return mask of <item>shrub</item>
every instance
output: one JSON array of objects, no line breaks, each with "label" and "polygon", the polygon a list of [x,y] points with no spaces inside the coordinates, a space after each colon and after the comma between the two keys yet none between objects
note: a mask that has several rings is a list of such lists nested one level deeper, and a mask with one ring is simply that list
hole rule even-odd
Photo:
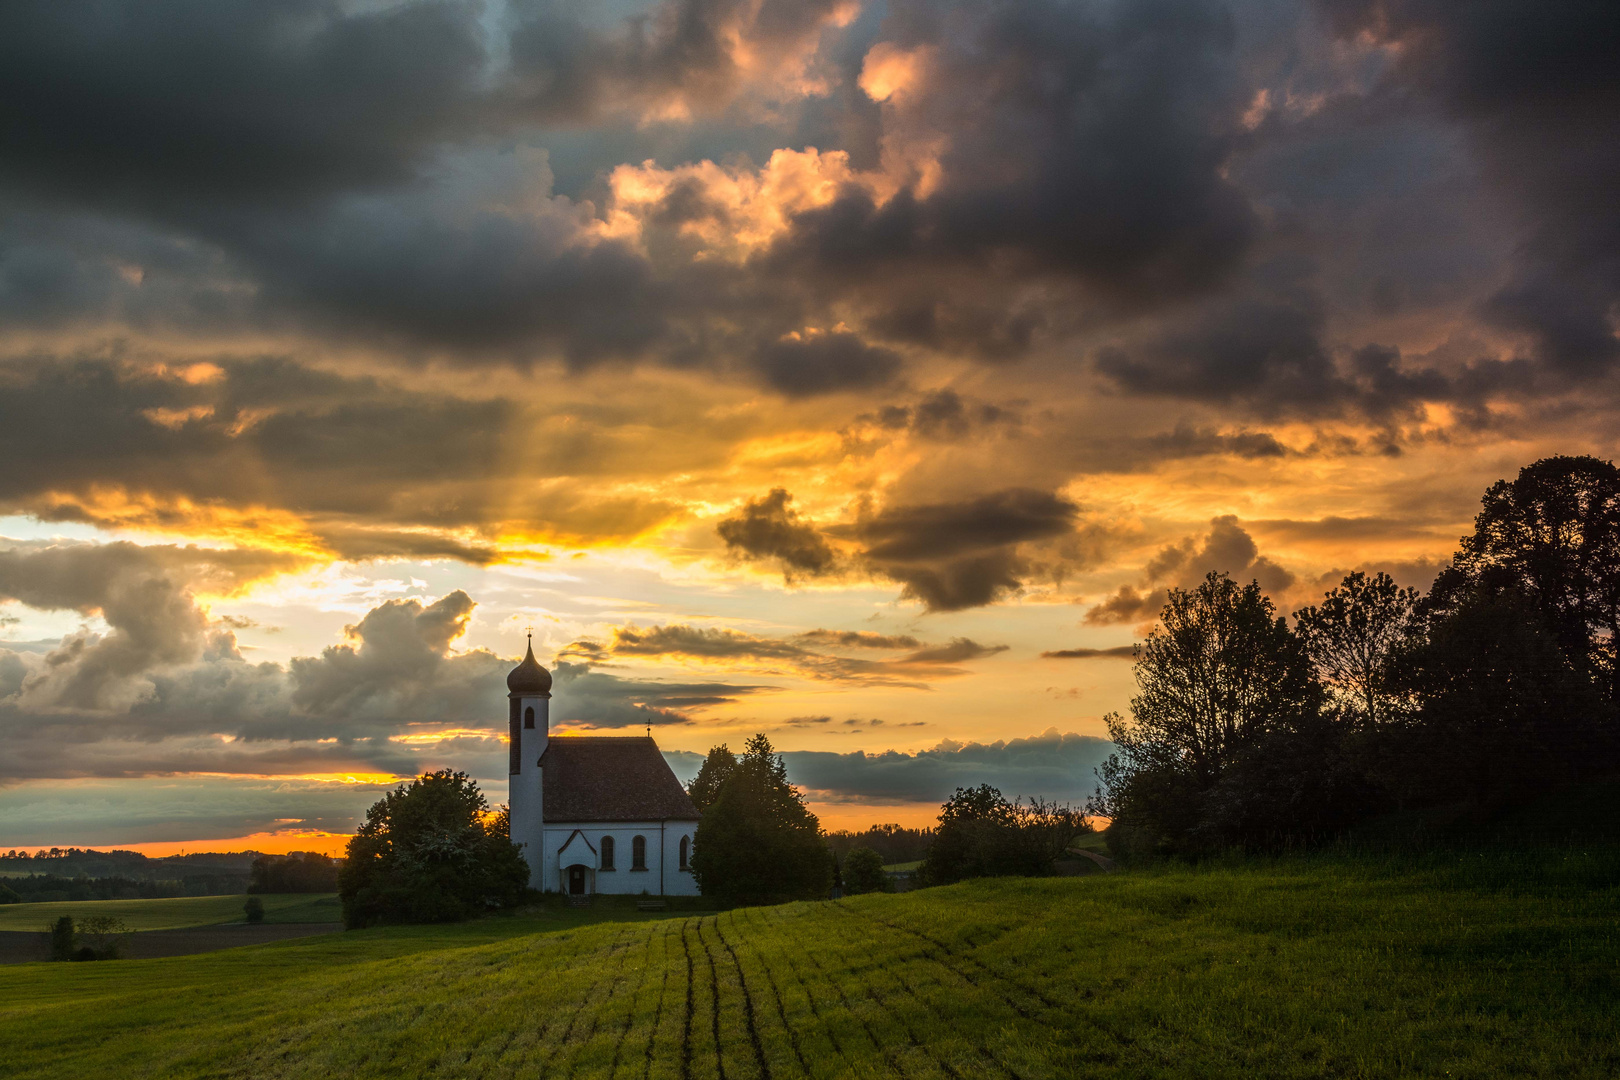
[{"label": "shrub", "polygon": [[251,896],[244,905],[245,920],[250,924],[262,923],[265,916],[265,909],[262,901],[256,896]]},{"label": "shrub", "polygon": [[877,851],[867,847],[856,847],[845,857],[843,869],[843,880],[846,891],[852,894],[893,891],[893,885],[883,870],[883,858]]},{"label": "shrub", "polygon": [[74,960],[76,950],[74,922],[71,916],[62,915],[49,928],[51,959],[61,961]]},{"label": "shrub", "polygon": [[418,778],[390,792],[369,809],[366,820],[349,844],[338,882],[346,926],[354,928],[385,922],[441,922],[458,920],[491,908],[516,905],[522,899],[530,872],[517,847],[510,842],[507,814],[491,812],[477,784],[465,773],[442,770]]},{"label": "shrub", "polygon": [[93,916],[80,921],[78,928],[77,939],[80,946],[77,958],[83,960],[105,960],[122,958],[124,946],[131,929],[119,919],[111,916]]},{"label": "shrub", "polygon": [[1054,864],[1077,834],[1090,830],[1090,824],[1081,812],[1065,806],[1040,800],[1009,802],[999,790],[987,784],[971,789],[960,789],[942,805],[940,823],[918,875],[930,885],[947,884],[969,878],[991,876],[1041,876],[1054,873]]}]

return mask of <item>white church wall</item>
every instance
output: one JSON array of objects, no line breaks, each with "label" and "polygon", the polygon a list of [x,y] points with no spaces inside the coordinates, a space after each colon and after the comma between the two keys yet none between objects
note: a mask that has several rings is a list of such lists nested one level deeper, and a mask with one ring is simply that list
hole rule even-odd
[{"label": "white church wall", "polygon": [[[531,886],[548,891],[567,891],[558,855],[577,829],[589,841],[597,866],[587,877],[588,886],[594,877],[594,892],[613,895],[696,896],[699,892],[691,871],[679,868],[679,844],[682,837],[687,838],[690,847],[697,823],[646,821],[603,823],[546,823],[543,867],[538,876],[531,861]],[[614,870],[600,868],[601,839],[609,836],[615,840]],[[633,840],[638,834],[646,839],[646,870],[633,870]],[[534,882],[537,876],[543,878],[543,884]],[[575,852],[570,848],[570,864]]]}]

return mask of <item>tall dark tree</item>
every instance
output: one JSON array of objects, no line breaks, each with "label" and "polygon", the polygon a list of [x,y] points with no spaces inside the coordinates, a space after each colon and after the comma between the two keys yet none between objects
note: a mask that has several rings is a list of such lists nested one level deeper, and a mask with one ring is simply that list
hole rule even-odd
[{"label": "tall dark tree", "polygon": [[[1238,764],[1248,773],[1264,755],[1264,744],[1274,739],[1294,742],[1322,737],[1318,718],[1323,695],[1304,648],[1255,582],[1241,587],[1225,575],[1212,573],[1194,590],[1172,589],[1159,621],[1137,655],[1135,674],[1141,692],[1131,701],[1131,718],[1107,716],[1108,730],[1118,749],[1099,770],[1102,785],[1090,808],[1114,819],[1108,835],[1117,852],[1132,855],[1243,840],[1232,832],[1259,828],[1272,835],[1284,821],[1254,822],[1254,800],[1211,799],[1218,788]],[[1294,816],[1301,810],[1284,799],[1269,801],[1277,813]],[[1243,811],[1237,819],[1222,818],[1219,811],[1237,806]]]},{"label": "tall dark tree", "polygon": [[510,842],[504,814],[492,814],[478,785],[465,773],[443,770],[426,774],[389,792],[369,809],[366,820],[349,843],[338,886],[346,925],[352,928],[383,922],[436,922],[457,920],[493,907],[515,905],[521,898],[530,874],[518,848]]},{"label": "tall dark tree", "polygon": [[1307,607],[1295,614],[1299,636],[1321,682],[1344,713],[1374,727],[1392,720],[1400,694],[1393,662],[1398,650],[1411,636],[1417,624],[1418,591],[1399,587],[1388,575],[1380,572],[1370,578],[1360,570],[1349,574],[1316,605]]},{"label": "tall dark tree", "polygon": [[715,802],[724,783],[737,769],[737,759],[725,743],[710,749],[696,776],[687,786],[687,792],[700,812],[706,810]]},{"label": "tall dark tree", "polygon": [[1464,800],[1488,806],[1564,786],[1590,771],[1601,770],[1609,752],[1596,716],[1601,708],[1596,687],[1572,664],[1544,623],[1539,605],[1513,588],[1465,593],[1453,598],[1449,611],[1433,619],[1426,637],[1401,653],[1397,670],[1416,706],[1414,718],[1395,737],[1393,760],[1402,795],[1419,802]]},{"label": "tall dark tree", "polygon": [[1571,664],[1594,680],[1610,702],[1620,702],[1620,664],[1616,663],[1615,645],[1620,639],[1620,472],[1610,461],[1584,457],[1549,457],[1525,467],[1514,481],[1499,481],[1486,492],[1473,534],[1464,538],[1452,565],[1437,580],[1428,605],[1440,617],[1457,608],[1472,594],[1511,590],[1528,599]]},{"label": "tall dark tree", "polygon": [[802,795],[787,779],[785,764],[763,733],[751,737],[730,776],[725,779],[714,802],[705,810],[696,833],[691,868],[703,894],[728,903],[767,903],[824,897],[832,882],[832,861],[815,816],[804,804]]}]

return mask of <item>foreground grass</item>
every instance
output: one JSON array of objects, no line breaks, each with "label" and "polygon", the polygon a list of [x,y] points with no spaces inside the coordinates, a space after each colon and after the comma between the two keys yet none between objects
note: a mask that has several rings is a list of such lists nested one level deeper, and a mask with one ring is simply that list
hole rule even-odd
[{"label": "foreground grass", "polygon": [[[174,929],[245,921],[244,908],[246,894],[140,900],[68,901],[0,905],[0,930],[38,931],[56,921],[61,915],[71,915],[76,921],[93,916],[117,917],[134,930]],[[304,894],[268,894],[260,896],[266,911],[265,921],[273,923],[341,922],[341,910],[334,895]]]},{"label": "foreground grass", "polygon": [[563,917],[491,919],[455,927],[384,929],[166,960],[0,968],[0,1075],[11,1077],[599,1076],[604,1077],[1021,1077],[1612,1076],[1620,1073],[1620,939],[1616,856],[1567,852],[1522,859],[1451,856],[1417,860],[1302,860],[1064,879],[984,881],[915,893],[660,919],[552,927]]}]

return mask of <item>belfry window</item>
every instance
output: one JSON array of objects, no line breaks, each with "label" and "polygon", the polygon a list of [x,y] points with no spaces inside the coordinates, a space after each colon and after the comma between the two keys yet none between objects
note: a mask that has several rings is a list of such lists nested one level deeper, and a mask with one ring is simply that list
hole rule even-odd
[{"label": "belfry window", "polygon": [[615,849],[615,843],[613,837],[607,836],[600,840],[600,870],[611,871],[615,869],[614,861]]},{"label": "belfry window", "polygon": [[524,727],[528,729],[533,729],[535,725],[535,716],[533,706],[525,708],[524,719]]},{"label": "belfry window", "polygon": [[690,837],[683,836],[680,840],[679,847],[679,869],[684,871],[689,869],[689,859]]},{"label": "belfry window", "polygon": [[632,839],[632,870],[646,870],[646,841],[643,836],[637,835]]}]

